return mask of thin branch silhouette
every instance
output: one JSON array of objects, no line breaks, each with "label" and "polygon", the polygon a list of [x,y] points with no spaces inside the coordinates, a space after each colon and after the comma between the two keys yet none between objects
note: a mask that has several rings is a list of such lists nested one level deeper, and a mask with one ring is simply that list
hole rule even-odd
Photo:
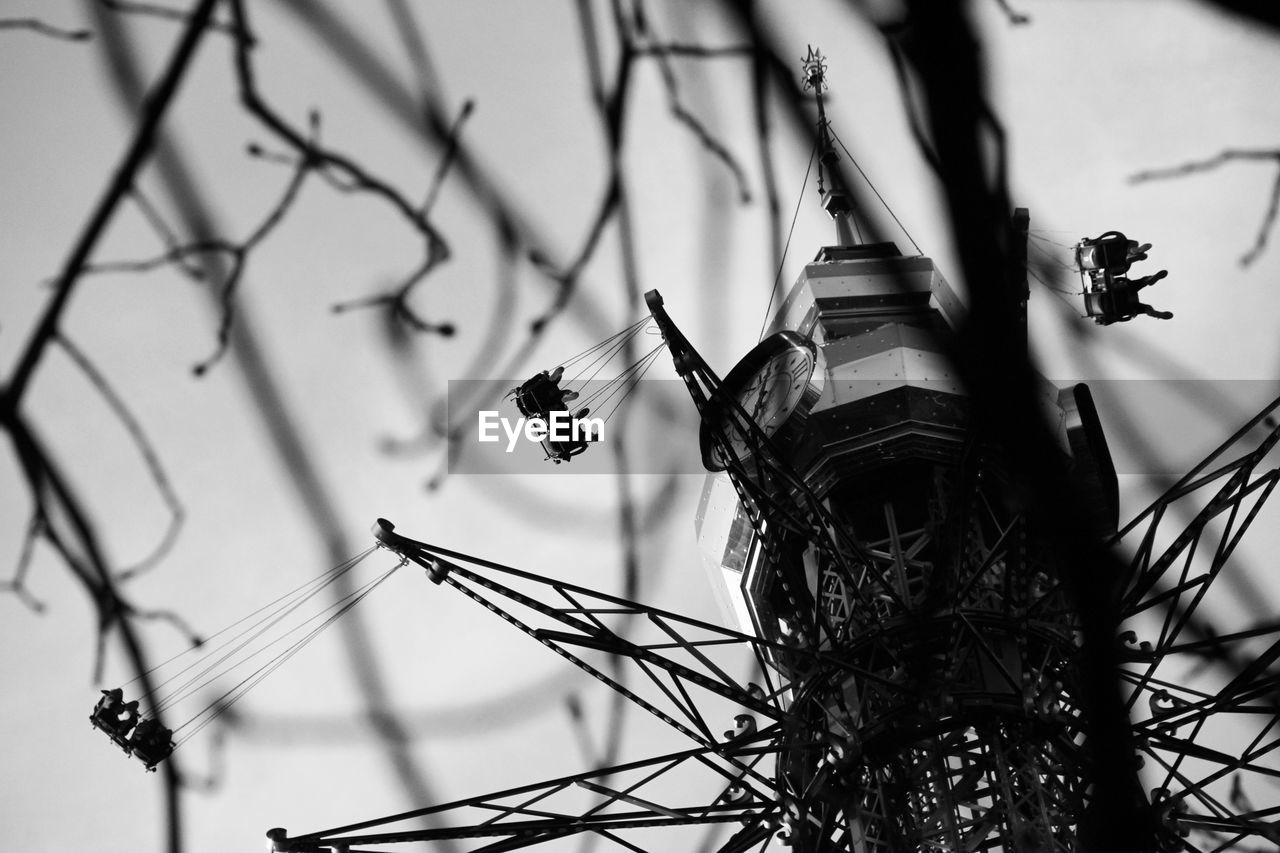
[{"label": "thin branch silhouette", "polygon": [[1032,21],[1029,16],[1014,9],[1009,0],[995,0],[996,4],[1007,19],[1011,25],[1023,25],[1028,24]]},{"label": "thin branch silhouette", "polygon": [[[137,610],[118,593],[112,569],[100,550],[97,530],[80,496],[71,488],[34,428],[22,412],[24,397],[47,349],[55,342],[65,310],[96,247],[136,182],[136,178],[153,154],[163,120],[174,101],[205,34],[217,0],[201,0],[195,6],[141,112],[132,139],[78,237],[74,241],[48,301],[20,353],[17,363],[0,392],[0,427],[9,434],[40,523],[35,530],[40,539],[50,544],[93,601],[98,621],[94,679],[101,674],[107,634],[115,631],[122,639],[130,666],[137,673],[146,673],[145,649],[131,622]],[[161,777],[164,787],[166,844],[171,853],[182,850],[182,814],[176,763],[165,763]],[[144,694],[151,699],[150,679],[141,675]]]},{"label": "thin branch silhouette", "polygon": [[[456,333],[453,323],[432,323],[421,317],[409,304],[408,300],[414,288],[428,277],[437,265],[448,258],[447,248],[441,241],[428,239],[426,243],[426,254],[419,266],[407,276],[401,284],[389,292],[335,304],[331,310],[335,313],[344,313],[351,310],[372,307],[381,307],[388,311],[392,319],[417,332],[433,333],[448,337]],[[438,198],[446,177],[455,159],[462,127],[474,109],[474,102],[469,100],[464,103],[450,132],[450,141],[439,163],[420,209],[422,219],[428,218]]]},{"label": "thin branch silhouette", "polygon": [[[234,318],[235,298],[251,254],[281,223],[297,199],[304,180],[308,174],[320,166],[304,155],[293,162],[294,172],[279,199],[246,238],[239,242],[221,238],[179,241],[145,197],[135,192],[131,194],[149,222],[168,247],[162,254],[143,259],[99,262],[85,265],[83,274],[148,272],[167,266],[174,266],[195,281],[207,281],[204,271],[192,261],[202,255],[221,254],[229,258],[229,271],[216,287],[221,307],[214,352],[193,366],[193,374],[201,376],[226,353]],[[319,116],[312,115],[313,135],[319,132]],[[262,156],[260,148],[249,146],[250,155]]]},{"label": "thin branch silhouette", "polygon": [[37,506],[24,531],[22,544],[11,579],[0,582],[0,592],[8,592],[13,594],[25,605],[36,613],[43,613],[48,606],[33,594],[27,585],[27,580],[37,541],[44,533],[47,522],[41,508]]},{"label": "thin branch silhouette", "polygon": [[[302,437],[297,414],[285,401],[280,379],[269,363],[251,315],[241,306],[230,336],[230,348],[250,399],[250,410],[258,415],[283,471],[289,472],[283,480],[304,513],[316,540],[333,565],[346,559],[354,551],[341,532],[344,527],[333,496],[323,480],[318,460]],[[380,752],[397,780],[412,799],[430,800],[434,786],[430,777],[406,750],[407,736],[388,703],[388,689],[380,662],[373,656],[367,630],[359,610],[338,623],[346,640],[343,647],[368,719],[376,723]],[[186,232],[199,241],[224,231],[214,217],[183,150],[163,139],[156,169]],[[104,14],[102,22],[116,92],[129,111],[140,110],[141,94],[136,56],[117,22]],[[210,280],[224,280],[227,272],[223,257],[216,253],[199,256]],[[351,591],[337,583],[333,594],[341,596]],[[221,307],[215,297],[212,306],[218,312]],[[237,28],[238,37],[244,37],[245,29]],[[242,49],[236,58],[245,59]]]},{"label": "thin branch silhouette", "polygon": [[93,34],[87,30],[75,30],[54,26],[34,18],[9,18],[0,20],[0,30],[27,30],[56,40],[71,41],[86,41],[91,39]]},{"label": "thin branch silhouette", "polygon": [[167,556],[176,542],[185,520],[185,510],[155,447],[138,419],[121,396],[84,352],[65,335],[58,332],[57,343],[102,397],[116,418],[125,429],[142,459],[153,484],[169,515],[169,522],[153,550],[136,564],[119,570],[116,576],[117,581],[124,582],[155,567]]},{"label": "thin branch silhouette", "polygon": [[243,0],[230,0],[237,36],[235,42],[235,73],[242,105],[282,142],[290,146],[311,167],[325,167],[333,170],[351,182],[356,189],[383,198],[427,239],[444,244],[444,240],[427,219],[419,207],[415,205],[398,189],[346,155],[323,147],[286,121],[281,114],[266,102],[259,91],[252,53],[256,41],[249,23]]},{"label": "thin branch silhouette", "polygon": [[[147,17],[179,23],[191,21],[191,12],[158,4],[131,0],[96,0],[105,8],[117,13],[122,13],[137,17]],[[211,18],[204,25],[207,29],[229,35],[234,34],[234,28],[228,23]]]},{"label": "thin branch silhouette", "polygon": [[[153,708],[156,704],[144,647],[133,621],[140,618],[167,618],[172,615],[166,611],[141,611],[121,595],[114,578],[116,574],[102,553],[96,528],[91,521],[81,499],[69,485],[61,469],[32,425],[7,399],[0,400],[0,424],[10,436],[25,481],[36,505],[35,516],[40,519],[39,526],[32,525],[36,536],[51,546],[93,602],[97,626],[92,680],[100,682],[105,660],[105,644],[110,635],[121,638],[130,667],[138,676],[144,697]],[[165,795],[165,834],[169,853],[180,853],[182,846],[182,813],[179,792],[179,770],[176,760],[162,764],[162,779]]]},{"label": "thin branch silhouette", "polygon": [[81,234],[75,243],[54,286],[54,293],[35,328],[5,388],[5,405],[17,410],[34,372],[53,337],[60,319],[89,259],[121,203],[129,196],[137,175],[151,156],[161,122],[173,100],[206,31],[205,26],[218,0],[200,0],[176,46],[170,62],[150,94],[147,105],[128,149]]},{"label": "thin branch silhouette", "polygon": [[1175,166],[1148,170],[1136,173],[1129,178],[1130,182],[1139,183],[1178,178],[1194,174],[1216,170],[1232,162],[1249,161],[1273,161],[1277,168],[1272,182],[1267,207],[1258,227],[1253,246],[1239,258],[1240,266],[1247,267],[1256,261],[1266,247],[1270,235],[1280,214],[1280,149],[1226,149],[1207,159],[1186,162]]},{"label": "thin branch silhouette", "polygon": [[689,45],[674,45],[659,41],[642,5],[637,2],[633,15],[636,43],[632,49],[632,55],[638,58],[651,57],[656,61],[668,99],[668,108],[675,119],[689,130],[707,151],[730,171],[738,188],[739,201],[743,204],[749,204],[752,197],[743,168],[726,144],[717,139],[698,117],[686,108],[681,98],[679,84],[672,58],[705,59],[726,57],[750,59],[752,55],[750,48],[746,47],[695,50]]}]

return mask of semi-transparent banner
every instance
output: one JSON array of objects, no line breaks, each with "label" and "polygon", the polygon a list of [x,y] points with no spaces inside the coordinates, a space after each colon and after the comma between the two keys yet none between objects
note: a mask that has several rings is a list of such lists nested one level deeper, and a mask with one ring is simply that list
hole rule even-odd
[{"label": "semi-transparent banner", "polygon": [[[564,401],[564,409],[549,410],[550,424],[521,412],[510,393],[528,379],[453,380],[448,383],[449,472],[454,475],[542,475],[559,476],[613,474],[623,470],[635,474],[703,474],[699,415],[686,387],[680,380],[643,380],[630,386],[604,380],[564,385],[578,396]],[[1177,475],[1186,471],[1251,419],[1280,393],[1280,380],[1088,380],[1118,475]],[[877,380],[827,382],[815,411],[831,405],[838,390],[840,400],[869,400],[902,384]],[[1069,388],[1073,381],[1055,379],[1053,386]],[[949,382],[938,384],[938,391],[954,388]],[[1052,419],[1054,409],[1046,405],[1046,415]],[[927,389],[929,382],[914,382]]]}]

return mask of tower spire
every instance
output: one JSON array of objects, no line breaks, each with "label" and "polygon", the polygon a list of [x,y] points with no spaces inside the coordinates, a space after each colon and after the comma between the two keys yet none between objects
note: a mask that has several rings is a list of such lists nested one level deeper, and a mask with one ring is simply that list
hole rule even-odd
[{"label": "tower spire", "polygon": [[837,165],[839,157],[835,149],[824,107],[823,92],[827,87],[825,78],[826,60],[819,51],[809,46],[807,55],[802,61],[804,75],[803,87],[814,90],[818,113],[818,129],[821,151],[819,161],[818,186],[823,208],[835,222],[837,233],[837,245],[843,247],[862,245],[855,221],[853,204],[841,177],[841,173]]}]

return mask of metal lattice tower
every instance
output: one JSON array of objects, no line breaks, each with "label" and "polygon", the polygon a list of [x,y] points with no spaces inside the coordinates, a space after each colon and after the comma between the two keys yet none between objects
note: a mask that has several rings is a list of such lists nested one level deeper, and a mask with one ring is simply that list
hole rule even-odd
[{"label": "metal lattice tower", "polygon": [[[973,439],[963,394],[940,350],[958,305],[928,258],[901,258],[885,245],[826,250],[807,268],[762,345],[721,381],[707,366],[652,292],[648,302],[702,418],[704,459],[712,470],[699,511],[699,539],[736,627],[724,627],[405,537],[381,520],[374,529],[377,542],[613,689],[687,741],[687,749],[312,833],[269,832],[275,851],[353,850],[450,839],[489,853],[593,835],[619,850],[692,849],[688,839],[654,846],[655,832],[720,831],[703,849],[737,853],[783,844],[803,851],[1094,851],[1079,838],[1093,807],[1078,617],[1064,591],[1064,571],[1036,520],[1018,502],[999,450]],[[1150,639],[1124,633],[1119,678],[1142,770],[1131,808],[1149,829],[1146,850],[1265,850],[1278,841],[1273,794],[1280,752],[1280,632],[1274,624],[1215,631],[1207,614],[1218,582],[1280,476],[1274,462],[1277,399],[1110,540],[1132,543],[1116,589],[1122,616]],[[1046,413],[1060,425],[1060,447],[1095,512],[1080,516],[1081,534],[1100,541],[1115,524],[1114,479],[1087,389],[1045,390]],[[426,815],[447,823],[432,830],[414,824]],[[732,675],[743,658],[753,662],[750,677]],[[625,684],[608,661],[633,675]],[[1195,677],[1212,664],[1214,678]]]},{"label": "metal lattice tower", "polygon": [[[974,427],[972,405],[948,358],[965,311],[930,258],[902,256],[891,243],[860,244],[847,193],[824,158],[831,184],[823,203],[837,224],[837,241],[806,266],[761,343],[721,380],[650,291],[646,301],[701,418],[702,458],[710,473],[698,512],[699,545],[731,626],[716,625],[402,536],[382,519],[373,528],[376,541],[622,695],[688,742],[684,750],[311,833],[268,832],[274,851],[322,851],[452,840],[477,853],[497,853],[591,834],[615,850],[694,849],[685,834],[675,844],[654,833],[709,829],[697,849],[742,853],[783,845],[808,852],[990,851],[1100,853],[1114,849],[1097,819],[1098,756],[1092,746],[1084,618],[1060,540],[1061,520],[1038,517],[1003,451]],[[1141,851],[1263,850],[1280,846],[1275,781],[1280,778],[1280,623],[1215,628],[1215,597],[1239,544],[1280,478],[1273,456],[1280,433],[1274,401],[1118,533],[1117,479],[1088,387],[1057,388],[1040,379],[1039,397],[1078,506],[1072,522],[1084,549],[1122,568],[1106,595],[1122,621],[1115,679],[1132,738],[1132,753],[1117,757],[1127,782],[1119,786]],[[997,272],[1013,303],[1025,308],[1025,210],[1010,225],[1011,268]],[[812,56],[807,82],[821,92],[821,57]],[[425,830],[414,822],[429,815],[445,825]],[[735,676],[745,658],[752,674]]]},{"label": "metal lattice tower", "polygon": [[[760,637],[819,649],[853,666],[854,672],[785,669],[802,685],[788,706],[826,750],[798,749],[783,758],[782,779],[790,827],[805,850],[1070,850],[1087,797],[1080,764],[1078,624],[1051,551],[1016,496],[996,448],[984,446],[968,427],[967,400],[943,354],[960,306],[929,259],[900,257],[891,245],[828,249],[804,273],[774,322],[775,333],[808,343],[821,370],[776,369],[785,356],[747,358],[734,372],[782,374],[779,389],[800,378],[814,386],[797,401],[771,389],[780,409],[764,417],[758,400],[744,399],[761,385],[733,374],[704,401],[704,421],[730,423],[727,399],[732,396],[765,436],[709,483],[699,532],[715,554],[729,600]],[[1063,427],[1063,453],[1096,445],[1097,429],[1084,388],[1047,397]],[[778,497],[786,495],[814,520],[805,529],[791,526]],[[1105,479],[1109,458],[1089,455],[1078,468]],[[1107,499],[1115,505],[1113,473]],[[738,512],[752,523],[733,525]]]}]

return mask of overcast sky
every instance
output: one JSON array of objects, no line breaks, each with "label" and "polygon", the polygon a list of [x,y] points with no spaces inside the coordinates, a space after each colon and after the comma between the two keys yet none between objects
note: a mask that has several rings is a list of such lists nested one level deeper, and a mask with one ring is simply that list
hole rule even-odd
[{"label": "overcast sky", "polygon": [[[1046,263],[1032,289],[1031,338],[1048,378],[1274,380],[1280,360],[1276,247],[1242,267],[1267,207],[1276,161],[1247,161],[1173,180],[1131,184],[1135,173],[1208,158],[1224,149],[1280,147],[1280,57],[1273,37],[1183,0],[1025,0],[1030,25],[1012,27],[994,2],[973,3],[986,49],[993,101],[1007,131],[1013,201],[1031,209],[1032,258]],[[719,618],[699,564],[692,519],[701,477],[446,477],[434,492],[425,486],[442,471],[446,382],[544,370],[644,316],[624,286],[616,227],[608,230],[572,305],[516,368],[508,366],[555,295],[548,278],[523,259],[506,282],[493,233],[463,182],[451,174],[431,215],[452,253],[413,296],[422,316],[456,325],[455,337],[417,336],[398,362],[373,311],[332,314],[330,306],[386,290],[421,262],[422,242],[387,203],[310,178],[283,222],[249,258],[236,322],[252,323],[337,520],[327,533],[354,554],[371,544],[367,526],[381,514],[411,537],[617,591],[622,575],[616,506],[624,493],[637,500],[643,528],[639,596],[709,619]],[[208,634],[332,565],[332,543],[319,534],[246,391],[243,357],[233,353],[197,380],[191,368],[215,351],[218,319],[203,288],[170,267],[143,274],[95,274],[78,287],[62,329],[110,381],[150,436],[187,515],[178,542],[161,564],[125,588],[138,606],[171,609]],[[407,751],[439,800],[584,768],[563,699],[583,690],[597,739],[606,710],[601,695],[559,660],[449,590],[402,571],[359,608],[382,683],[414,739]],[[756,342],[774,278],[745,59],[676,63],[684,101],[740,163],[751,202],[743,205],[737,178],[671,116],[656,64],[639,66],[623,151],[634,218],[640,290],[660,288],[670,312],[718,370],[726,370]],[[410,2],[450,113],[475,101],[462,136],[488,176],[562,264],[578,253],[604,189],[606,149],[592,111],[579,26],[571,2]],[[160,784],[88,727],[96,631],[91,603],[54,554],[38,547],[27,586],[48,608],[36,615],[14,597],[0,598],[5,745],[0,827],[22,849],[148,850],[160,846]],[[220,788],[184,798],[189,851],[256,849],[268,826],[302,831],[415,806],[359,716],[369,699],[342,644],[350,633],[320,639],[240,704],[247,722],[214,753],[210,737],[195,738],[178,755],[189,773],[219,772]],[[102,41],[62,42],[23,28],[0,30],[0,372],[8,377],[71,246],[127,145],[132,127],[107,74]],[[962,289],[935,183],[914,146],[881,37],[835,2],[768,4],[769,21],[798,64],[811,43],[828,56],[832,124],[913,240]],[[286,4],[253,4],[261,92],[296,127],[319,109],[322,141],[421,200],[442,157],[349,73]],[[122,568],[141,560],[163,536],[169,513],[120,421],[64,353],[52,351],[37,372],[26,406],[100,525],[109,558]],[[285,150],[237,104],[229,38],[215,34],[205,41],[168,124],[226,235],[242,240],[281,196],[289,167],[245,154],[249,143]],[[1154,246],[1144,272],[1171,271],[1146,300],[1176,315],[1098,329],[1080,318],[1070,244],[1115,228]],[[1219,383],[1208,424],[1195,430],[1150,405],[1103,411],[1180,465],[1189,448],[1244,418],[1260,391]],[[788,283],[834,234],[804,178],[808,144],[781,130],[773,142],[783,220],[805,193],[781,278]],[[415,68],[384,4],[331,4],[412,94]],[[738,43],[707,4],[650,3],[654,29],[674,42]],[[0,567],[16,564],[31,506],[11,452],[0,457]],[[146,259],[164,250],[136,206],[125,205],[92,260]],[[81,3],[9,1],[0,19],[34,17],[70,29],[98,27]],[[137,61],[153,80],[179,30],[171,21],[131,24]],[[142,627],[154,661],[181,650],[180,633],[154,622]],[[660,427],[641,419],[627,449],[647,459],[665,452]],[[624,740],[624,759],[647,756],[658,742],[637,722]],[[107,646],[105,687],[132,678],[115,639]],[[178,222],[156,173],[144,172],[143,190],[170,222]],[[1122,477],[1132,510],[1148,479],[1134,468]],[[675,417],[692,424],[692,404],[679,399]],[[672,376],[664,355],[652,375]]]}]

